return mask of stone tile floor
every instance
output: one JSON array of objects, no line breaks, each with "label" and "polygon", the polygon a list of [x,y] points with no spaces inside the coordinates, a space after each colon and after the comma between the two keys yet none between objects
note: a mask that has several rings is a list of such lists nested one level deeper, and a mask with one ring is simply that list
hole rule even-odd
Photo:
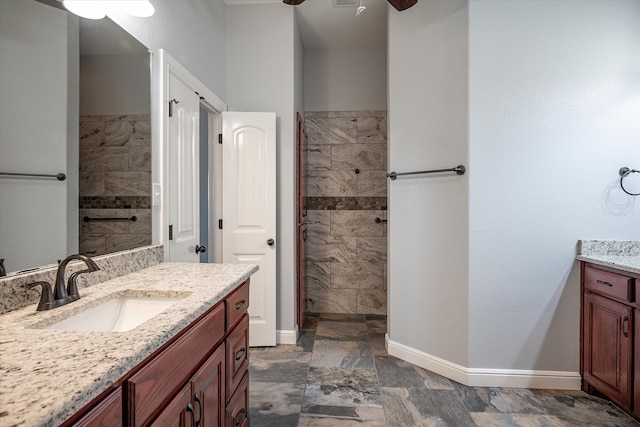
[{"label": "stone tile floor", "polygon": [[325,426],[329,427],[356,426],[378,427],[451,426],[496,426],[557,427],[564,426],[605,427],[640,426],[636,422],[610,403],[577,391],[563,391],[476,387],[467,387],[388,355],[383,344],[386,327],[385,316],[322,314],[309,316],[297,344],[251,349],[249,398],[251,423],[253,427]]}]

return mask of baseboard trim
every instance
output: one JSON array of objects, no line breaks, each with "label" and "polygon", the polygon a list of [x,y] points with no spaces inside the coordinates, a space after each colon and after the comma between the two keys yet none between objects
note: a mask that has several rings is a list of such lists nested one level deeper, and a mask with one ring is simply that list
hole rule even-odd
[{"label": "baseboard trim", "polygon": [[541,389],[574,390],[580,390],[580,374],[576,372],[497,369],[468,368],[412,348],[389,339],[388,333],[385,337],[387,350],[389,354],[460,383],[468,386],[524,388]]},{"label": "baseboard trim", "polygon": [[297,325],[294,330],[276,330],[276,344],[294,345],[297,343],[298,331]]}]

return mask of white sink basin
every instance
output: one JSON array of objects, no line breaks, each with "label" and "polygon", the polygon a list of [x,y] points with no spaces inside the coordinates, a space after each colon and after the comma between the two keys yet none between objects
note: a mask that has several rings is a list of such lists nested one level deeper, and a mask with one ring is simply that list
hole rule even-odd
[{"label": "white sink basin", "polygon": [[114,297],[94,307],[89,308],[79,313],[47,327],[46,329],[57,330],[88,331],[119,332],[125,332],[133,329],[167,309],[184,297],[161,297],[116,295]]}]

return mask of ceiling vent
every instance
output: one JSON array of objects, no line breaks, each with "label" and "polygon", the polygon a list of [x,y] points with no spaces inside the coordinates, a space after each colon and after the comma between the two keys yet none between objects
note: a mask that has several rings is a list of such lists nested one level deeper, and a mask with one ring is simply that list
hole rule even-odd
[{"label": "ceiling vent", "polygon": [[358,0],[334,0],[334,3],[336,7],[357,7],[358,5]]}]

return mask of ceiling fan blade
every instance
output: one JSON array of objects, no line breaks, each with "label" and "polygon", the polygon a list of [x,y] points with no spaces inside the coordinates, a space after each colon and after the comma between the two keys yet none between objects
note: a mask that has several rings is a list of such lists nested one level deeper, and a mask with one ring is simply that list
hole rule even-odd
[{"label": "ceiling fan blade", "polygon": [[283,3],[290,5],[298,5],[305,1],[306,0],[283,0]]},{"label": "ceiling fan blade", "polygon": [[405,10],[413,6],[417,3],[417,0],[388,0],[388,1],[396,10],[401,11]]}]

